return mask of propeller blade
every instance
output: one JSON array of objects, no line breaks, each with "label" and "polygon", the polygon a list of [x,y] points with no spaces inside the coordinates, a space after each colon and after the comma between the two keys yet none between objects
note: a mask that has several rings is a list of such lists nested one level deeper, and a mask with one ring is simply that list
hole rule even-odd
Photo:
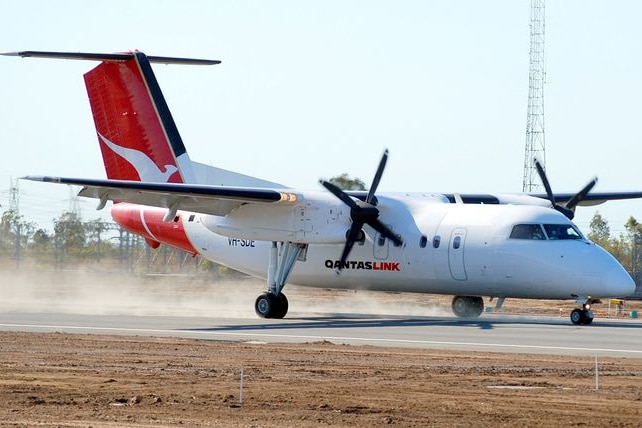
[{"label": "propeller blade", "polygon": [[368,224],[385,238],[389,239],[399,246],[403,245],[403,240],[392,232],[388,227],[378,220],[379,210],[373,203],[375,199],[375,194],[384,171],[388,156],[388,150],[385,149],[376,172],[371,186],[364,203],[356,201],[336,185],[326,180],[319,180],[320,184],[333,194],[348,206],[350,207],[350,217],[352,222],[346,237],[346,242],[339,262],[339,266],[336,271],[340,273],[354,245],[360,238],[364,224]]},{"label": "propeller blade", "polygon": [[554,204],[554,209],[566,216],[568,219],[572,220],[574,217],[574,210],[568,208],[564,206],[557,204],[555,206]]},{"label": "propeller blade", "polygon": [[385,149],[376,172],[373,181],[371,185],[367,196],[365,200],[366,203],[371,204],[383,173],[387,162],[388,154],[388,149]]},{"label": "propeller blade", "polygon": [[597,178],[594,178],[581,190],[572,197],[565,205],[568,208],[572,210],[576,207],[579,202],[581,202],[597,183]]},{"label": "propeller blade", "polygon": [[339,266],[337,269],[338,273],[342,270],[347,258],[355,243],[358,239],[363,225],[357,222],[353,222],[351,226],[347,235],[346,242],[340,259]]},{"label": "propeller blade", "polygon": [[544,187],[546,191],[548,197],[553,207],[556,205],[552,190],[543,166],[537,158],[534,161],[536,169]]},{"label": "propeller blade", "polygon": [[368,225],[370,226],[386,238],[392,240],[395,244],[399,246],[403,245],[403,240],[393,233],[387,226],[377,219],[374,220],[370,221],[369,220]]},{"label": "propeller blade", "polygon": [[357,209],[358,207],[356,201],[338,187],[330,182],[325,180],[320,180],[320,182],[323,186],[337,197],[352,209]]}]

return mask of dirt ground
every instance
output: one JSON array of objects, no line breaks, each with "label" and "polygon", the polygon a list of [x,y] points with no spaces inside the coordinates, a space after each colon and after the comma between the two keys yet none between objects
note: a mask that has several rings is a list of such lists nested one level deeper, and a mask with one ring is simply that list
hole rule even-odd
[{"label": "dirt ground", "polygon": [[[0,426],[45,427],[237,426],[241,427],[376,426],[446,426],[450,427],[521,426],[642,426],[642,358],[599,358],[597,387],[594,358],[498,353],[445,351],[337,345],[325,342],[294,345],[210,341],[164,338],[0,332]],[[0,311],[22,311],[152,315],[252,317],[254,298],[264,285],[252,281],[216,282],[174,277],[134,278],[83,272],[11,273],[0,274],[1,292]],[[450,316],[449,297],[421,295],[314,290],[292,287],[287,289],[292,311],[311,313],[359,313],[369,315]],[[573,302],[522,301],[509,298],[504,306],[503,313],[568,317]],[[605,303],[597,308],[599,317],[630,317],[630,310],[642,311],[642,302],[631,301],[622,309]]]},{"label": "dirt ground", "polygon": [[345,346],[322,342],[296,345],[277,345],[187,340],[181,339],[0,332],[0,426],[112,427],[119,426],[238,426],[242,427],[299,426],[548,426],[639,426],[642,422],[642,359],[603,358],[598,361],[599,375],[596,390],[595,360],[591,358]]}]

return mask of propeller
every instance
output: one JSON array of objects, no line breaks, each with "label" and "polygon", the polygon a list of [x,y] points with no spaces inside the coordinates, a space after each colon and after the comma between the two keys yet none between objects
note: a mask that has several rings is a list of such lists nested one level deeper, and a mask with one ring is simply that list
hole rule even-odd
[{"label": "propeller", "polygon": [[328,181],[320,180],[322,185],[350,208],[350,215],[352,223],[346,235],[346,242],[340,260],[338,271],[342,269],[355,242],[359,241],[362,236],[362,229],[365,223],[378,232],[384,237],[389,239],[397,245],[403,245],[402,239],[396,235],[384,224],[378,219],[379,215],[379,211],[374,204],[374,196],[385,168],[388,156],[387,148],[384,152],[376,172],[371,186],[364,202],[356,200],[335,185]]},{"label": "propeller", "polygon": [[597,183],[597,178],[594,178],[588,183],[567,202],[566,204],[562,205],[556,203],[551,187],[543,166],[539,160],[535,158],[534,162],[539,176],[545,188],[548,199],[551,203],[552,207],[564,215],[571,220],[574,218],[574,208],[581,202]]}]

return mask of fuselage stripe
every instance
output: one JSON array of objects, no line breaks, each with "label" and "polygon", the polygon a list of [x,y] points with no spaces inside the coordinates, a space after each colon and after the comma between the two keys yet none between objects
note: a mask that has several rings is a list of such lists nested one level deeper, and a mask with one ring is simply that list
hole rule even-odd
[{"label": "fuselage stripe", "polygon": [[164,242],[160,240],[151,232],[145,220],[144,215],[145,210],[143,209],[139,209],[140,217],[142,226],[144,227],[146,232],[148,233],[150,237],[159,242]]}]

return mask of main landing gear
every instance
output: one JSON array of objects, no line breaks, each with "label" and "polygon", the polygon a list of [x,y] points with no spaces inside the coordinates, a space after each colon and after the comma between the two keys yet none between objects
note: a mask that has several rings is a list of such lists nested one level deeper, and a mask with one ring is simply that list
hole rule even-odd
[{"label": "main landing gear", "polygon": [[271,292],[265,292],[258,296],[255,302],[255,311],[258,316],[262,318],[267,318],[282,319],[287,313],[289,306],[287,298],[282,292],[276,295]]},{"label": "main landing gear", "polygon": [[289,305],[287,298],[282,292],[288,278],[297,260],[305,260],[308,245],[290,242],[283,242],[278,247],[277,242],[273,242],[270,252],[267,280],[268,284],[268,290],[258,296],[255,302],[255,311],[258,316],[262,318],[280,319],[284,318],[288,311]]}]

